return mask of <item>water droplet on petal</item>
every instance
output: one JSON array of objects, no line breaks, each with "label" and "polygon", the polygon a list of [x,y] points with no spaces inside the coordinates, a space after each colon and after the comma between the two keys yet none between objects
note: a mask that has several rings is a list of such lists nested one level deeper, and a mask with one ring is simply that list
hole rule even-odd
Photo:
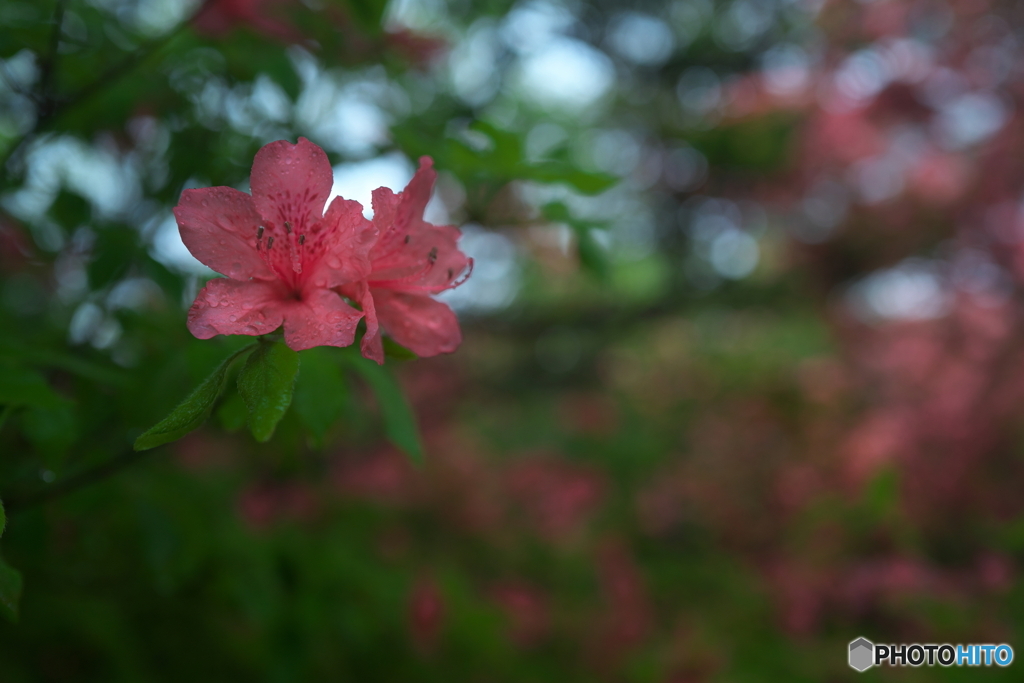
[{"label": "water droplet on petal", "polygon": [[229,316],[229,321],[232,322],[236,322],[237,320],[237,316],[233,315]]}]

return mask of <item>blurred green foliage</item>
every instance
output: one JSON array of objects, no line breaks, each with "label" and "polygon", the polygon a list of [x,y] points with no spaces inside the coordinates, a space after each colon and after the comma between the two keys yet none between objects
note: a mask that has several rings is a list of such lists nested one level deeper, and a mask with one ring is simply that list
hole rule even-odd
[{"label": "blurred green foliage", "polygon": [[[893,589],[864,601],[808,602],[846,561],[884,575],[883,557],[927,558],[961,578],[978,549],[1024,554],[1024,528],[1016,519],[964,519],[955,534],[914,520],[902,501],[915,482],[884,467],[859,488],[835,485],[840,436],[871,397],[846,376],[828,374],[842,350],[820,275],[788,251],[775,217],[742,217],[758,255],[748,272],[729,276],[693,227],[702,200],[731,196],[729,207],[749,210],[763,183],[797,168],[800,115],[775,111],[724,122],[686,112],[680,77],[709,68],[719,89],[751,73],[769,47],[818,36],[798,3],[772,3],[777,19],[756,41],[729,46],[714,32],[740,3],[393,3],[357,0],[176,3],[5,0],[0,7],[0,496],[0,681],[451,680],[532,681],[853,681],[844,658],[849,640],[987,642],[1016,635],[1024,607],[1020,582],[987,592]],[[461,309],[466,341],[452,358],[421,359],[385,338],[386,366],[365,360],[354,347],[293,352],[279,342],[238,338],[193,339],[185,328],[185,312],[205,274],[170,259],[160,236],[184,187],[245,184],[254,153],[266,142],[301,135],[323,146],[340,168],[396,153],[408,162],[429,154],[442,175],[438,192],[450,218],[481,244],[478,297]],[[514,50],[510,16],[536,8],[569,24],[556,37],[607,61],[610,89],[579,110],[549,107],[514,82],[532,53]],[[612,50],[611,26],[629,11],[644,11],[673,29],[677,46],[660,64],[634,63]],[[357,148],[359,116],[332,127],[321,121],[366,90],[386,133]],[[971,668],[876,671],[886,680],[977,680]],[[888,247],[866,242],[836,268],[852,278]],[[459,64],[491,69],[476,92],[455,76]],[[495,281],[516,290],[499,305],[480,305]],[[410,29],[387,18],[439,14]],[[1015,680],[1012,668],[985,670],[991,680]]]}]

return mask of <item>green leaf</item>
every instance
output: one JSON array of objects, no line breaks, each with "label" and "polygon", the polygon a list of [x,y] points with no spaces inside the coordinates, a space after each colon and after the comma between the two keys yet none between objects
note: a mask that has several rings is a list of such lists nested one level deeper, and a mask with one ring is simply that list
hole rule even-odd
[{"label": "green leaf", "polygon": [[562,202],[557,201],[547,203],[542,207],[542,211],[545,217],[553,221],[563,222],[568,224],[574,220],[568,207]]},{"label": "green leaf", "polygon": [[579,257],[583,268],[595,276],[599,281],[606,282],[610,278],[611,268],[607,251],[595,238],[591,228],[573,226],[577,236]]},{"label": "green leaf", "polygon": [[0,500],[0,537],[2,537],[6,524],[6,515],[3,504],[2,500]]},{"label": "green leaf", "polygon": [[522,161],[522,142],[516,134],[503,130],[484,120],[475,120],[468,128],[487,135],[494,143],[494,151],[489,155],[499,168],[512,170]]},{"label": "green leaf", "polygon": [[251,351],[257,345],[253,344],[236,351],[226,359],[181,403],[162,421],[138,437],[134,445],[135,451],[146,450],[167,443],[175,441],[197,428],[207,419],[215,402],[223,391],[228,371],[232,363],[241,356]]},{"label": "green leaf", "polygon": [[249,357],[238,378],[239,393],[246,404],[249,414],[249,428],[256,440],[262,443],[270,439],[278,423],[283,417],[292,401],[294,387],[299,368],[299,354],[281,342],[261,342]]},{"label": "green leaf", "polygon": [[294,397],[295,409],[300,419],[318,445],[322,445],[324,437],[330,428],[342,415],[349,401],[348,389],[332,349],[321,347],[301,352],[303,369],[299,376]]},{"label": "green leaf", "polygon": [[64,400],[51,389],[42,375],[32,370],[12,365],[0,364],[0,405],[17,406],[31,406],[45,408],[58,408],[64,404]]},{"label": "green leaf", "polygon": [[348,358],[351,366],[368,384],[376,397],[381,409],[386,434],[389,440],[406,453],[415,464],[422,465],[424,456],[418,429],[414,415],[399,385],[387,366],[381,366],[370,360],[350,354]]},{"label": "green leaf", "polygon": [[235,432],[245,426],[247,419],[247,407],[239,394],[236,391],[224,399],[218,409],[216,414],[222,428],[229,433]]},{"label": "green leaf", "polygon": [[13,622],[18,622],[18,610],[23,584],[22,576],[19,572],[0,559],[0,613]]},{"label": "green leaf", "polygon": [[385,336],[382,339],[384,352],[387,358],[391,358],[397,360],[413,360],[419,357],[411,350],[399,344],[389,337]]},{"label": "green leaf", "polygon": [[547,219],[554,221],[564,223],[572,229],[577,238],[577,248],[581,265],[586,270],[603,282],[607,282],[611,273],[611,267],[607,250],[601,246],[595,238],[592,231],[601,223],[595,224],[574,218],[569,208],[563,202],[555,201],[544,205],[541,210]]},{"label": "green leaf", "polygon": [[615,177],[601,173],[586,172],[566,163],[557,161],[546,161],[530,165],[522,169],[520,173],[521,177],[547,183],[560,183],[567,184],[583,194],[595,195],[605,191],[615,185],[618,181]]}]

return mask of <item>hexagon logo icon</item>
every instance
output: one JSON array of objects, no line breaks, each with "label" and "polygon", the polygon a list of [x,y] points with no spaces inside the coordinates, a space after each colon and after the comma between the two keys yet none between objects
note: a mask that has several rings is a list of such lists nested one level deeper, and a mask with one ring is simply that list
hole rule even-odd
[{"label": "hexagon logo icon", "polygon": [[851,667],[859,672],[862,672],[873,666],[873,654],[874,644],[861,636],[849,644],[848,662]]}]

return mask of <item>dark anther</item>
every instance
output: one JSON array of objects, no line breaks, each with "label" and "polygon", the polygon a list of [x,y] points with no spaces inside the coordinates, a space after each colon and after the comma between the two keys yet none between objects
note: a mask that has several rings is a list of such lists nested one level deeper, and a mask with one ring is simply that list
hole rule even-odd
[{"label": "dark anther", "polygon": [[285,220],[284,224],[285,229],[288,234],[291,234],[292,230],[292,226],[290,222],[286,221]]},{"label": "dark anther", "polygon": [[273,242],[274,242],[274,238],[272,235],[268,240],[267,247],[268,249],[272,248]]},{"label": "dark anther", "polygon": [[428,254],[428,258],[431,263],[433,263],[437,260],[438,251],[437,247],[433,247]]},{"label": "dark anther", "polygon": [[448,281],[449,280],[451,280],[454,274],[454,273],[453,269],[449,268],[447,272]]},{"label": "dark anther", "polygon": [[304,244],[305,239],[305,235],[304,234],[299,236],[299,244],[300,246]]},{"label": "dark anther", "polygon": [[259,241],[262,237],[264,232],[264,226],[259,226],[257,232],[257,238]]},{"label": "dark anther", "polygon": [[404,238],[403,242],[404,244],[408,244],[410,242],[411,236],[407,234]]}]

